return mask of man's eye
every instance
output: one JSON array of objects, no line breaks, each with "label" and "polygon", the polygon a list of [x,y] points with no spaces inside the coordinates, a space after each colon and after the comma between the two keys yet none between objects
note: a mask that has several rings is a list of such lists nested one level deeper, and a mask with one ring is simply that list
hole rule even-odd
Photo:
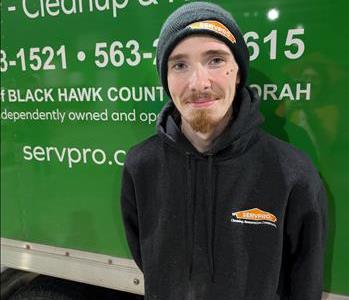
[{"label": "man's eye", "polygon": [[187,66],[183,63],[176,63],[171,67],[175,70],[179,70],[177,71],[181,70],[184,70],[186,67]]},{"label": "man's eye", "polygon": [[221,65],[224,61],[224,59],[220,57],[217,57],[213,58],[210,62],[211,65]]}]

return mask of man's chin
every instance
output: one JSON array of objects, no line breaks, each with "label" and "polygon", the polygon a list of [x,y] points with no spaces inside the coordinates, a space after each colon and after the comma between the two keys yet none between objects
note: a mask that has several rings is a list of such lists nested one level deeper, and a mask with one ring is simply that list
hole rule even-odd
[{"label": "man's chin", "polygon": [[217,124],[212,119],[209,115],[208,113],[203,110],[199,110],[201,111],[196,112],[193,118],[189,121],[189,125],[191,126],[194,131],[199,132],[204,134],[209,132],[213,130]]}]

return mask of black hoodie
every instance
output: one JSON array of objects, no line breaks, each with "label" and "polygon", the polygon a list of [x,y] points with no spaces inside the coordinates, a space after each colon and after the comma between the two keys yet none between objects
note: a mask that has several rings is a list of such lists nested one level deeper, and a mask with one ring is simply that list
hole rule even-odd
[{"label": "black hoodie", "polygon": [[135,261],[144,274],[146,300],[229,300],[261,300],[292,299],[321,300],[324,248],[327,229],[326,217],[327,211],[326,194],[318,174],[307,157],[292,146],[264,132],[257,127],[263,120],[259,112],[259,98],[251,88],[242,88],[234,101],[234,117],[226,129],[214,142],[210,151],[199,153],[181,132],[176,109],[172,101],[168,102],[160,113],[157,126],[157,134],[130,149],[127,155],[123,171],[121,198],[121,207],[128,243]]}]

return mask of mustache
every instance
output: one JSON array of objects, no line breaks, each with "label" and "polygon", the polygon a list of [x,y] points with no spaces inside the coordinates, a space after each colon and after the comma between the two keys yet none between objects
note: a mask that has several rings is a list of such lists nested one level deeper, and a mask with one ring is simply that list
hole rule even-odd
[{"label": "mustache", "polygon": [[187,97],[184,98],[185,102],[193,102],[197,100],[198,99],[217,99],[222,97],[221,93],[217,93],[212,91],[208,92],[194,92],[190,93]]}]

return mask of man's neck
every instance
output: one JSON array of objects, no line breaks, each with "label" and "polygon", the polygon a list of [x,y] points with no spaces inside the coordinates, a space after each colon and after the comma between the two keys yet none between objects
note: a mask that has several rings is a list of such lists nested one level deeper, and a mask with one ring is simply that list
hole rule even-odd
[{"label": "man's neck", "polygon": [[186,122],[182,117],[181,128],[182,132],[191,143],[198,151],[202,153],[208,151],[211,147],[214,140],[222,134],[226,127],[227,127],[232,116],[232,109],[229,109],[227,113],[218,125],[209,132],[205,133],[199,132],[194,131],[188,122]]}]

